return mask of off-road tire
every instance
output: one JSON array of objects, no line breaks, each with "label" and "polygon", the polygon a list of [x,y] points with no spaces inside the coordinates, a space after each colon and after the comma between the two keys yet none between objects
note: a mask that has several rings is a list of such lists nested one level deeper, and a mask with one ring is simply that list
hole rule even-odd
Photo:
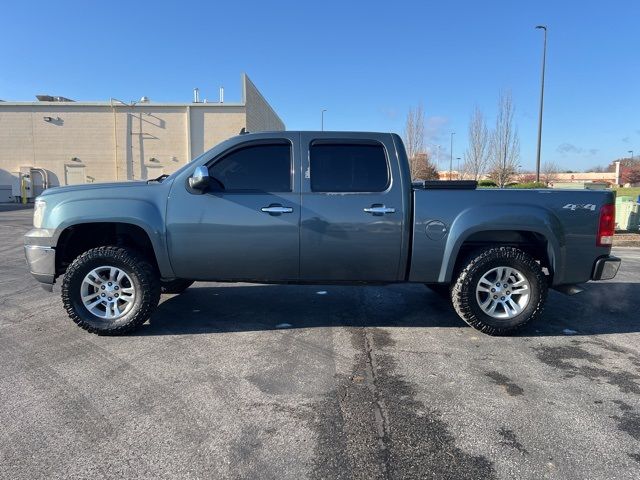
[{"label": "off-road tire", "polygon": [[183,279],[175,279],[168,281],[161,281],[161,294],[179,294],[183,292],[195,282],[193,280]]},{"label": "off-road tire", "polygon": [[[521,328],[541,314],[546,299],[548,288],[548,283],[540,265],[531,256],[519,249],[512,247],[495,247],[474,252],[463,266],[452,289],[451,294],[452,303],[457,313],[467,324],[484,333],[491,335],[503,335],[512,333]],[[510,267],[519,270],[527,279],[530,285],[530,296],[528,304],[519,314],[512,318],[499,320],[483,312],[478,303],[476,296],[476,287],[483,275],[493,268],[501,266]]]},{"label": "off-road tire", "polygon": [[[68,268],[64,276],[61,289],[63,304],[70,318],[80,327],[92,333],[100,335],[120,335],[140,327],[149,317],[158,304],[160,297],[160,286],[159,277],[152,265],[142,256],[135,252],[126,248],[111,246],[104,246],[91,249],[77,257]],[[122,317],[112,320],[104,319],[92,314],[83,304],[80,290],[84,277],[93,269],[105,265],[117,267],[125,271],[131,280],[136,293],[132,309]]]}]

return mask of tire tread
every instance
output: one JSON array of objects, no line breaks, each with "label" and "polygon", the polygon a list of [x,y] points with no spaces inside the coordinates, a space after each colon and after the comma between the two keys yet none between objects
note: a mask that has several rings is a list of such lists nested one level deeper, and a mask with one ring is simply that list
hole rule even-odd
[{"label": "tire tread", "polygon": [[[451,300],[456,313],[468,324],[474,328],[486,334],[496,336],[510,334],[522,328],[542,313],[547,294],[547,280],[540,266],[530,255],[519,249],[512,247],[501,246],[488,248],[472,255],[469,260],[459,274],[451,292]],[[475,301],[475,288],[471,283],[471,278],[477,269],[485,262],[495,258],[517,260],[527,264],[533,273],[535,278],[528,279],[535,283],[540,293],[537,304],[528,318],[515,326],[497,327],[489,324],[475,314],[471,306],[471,302]]]},{"label": "tire tread", "polygon": [[[150,316],[160,301],[160,281],[153,266],[139,254],[126,248],[114,246],[101,246],[87,251],[76,258],[67,269],[62,284],[61,292],[63,304],[68,315],[78,326],[91,333],[102,335],[120,335],[140,327]],[[115,259],[129,266],[137,277],[141,285],[142,303],[131,319],[126,323],[109,328],[97,328],[78,315],[74,306],[71,289],[71,280],[86,263],[92,260],[105,257]]]}]

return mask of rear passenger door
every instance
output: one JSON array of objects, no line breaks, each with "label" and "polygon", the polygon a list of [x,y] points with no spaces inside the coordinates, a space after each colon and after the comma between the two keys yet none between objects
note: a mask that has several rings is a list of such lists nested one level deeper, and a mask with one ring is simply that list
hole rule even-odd
[{"label": "rear passenger door", "polygon": [[402,183],[394,144],[390,135],[381,135],[374,141],[371,136],[323,132],[301,134],[301,154],[303,170],[301,192],[300,263],[300,280],[305,281],[398,281],[404,274],[404,265],[400,265],[402,256],[405,204]]}]

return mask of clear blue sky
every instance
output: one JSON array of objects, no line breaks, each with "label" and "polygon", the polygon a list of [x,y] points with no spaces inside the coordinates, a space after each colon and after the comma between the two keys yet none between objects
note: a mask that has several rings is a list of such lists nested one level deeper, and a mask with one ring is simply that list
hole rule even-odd
[{"label": "clear blue sky", "polygon": [[500,89],[512,90],[521,141],[521,164],[528,169],[534,165],[538,110],[542,33],[533,27],[544,22],[549,28],[543,147],[543,159],[555,161],[565,168],[582,169],[623,156],[633,149],[640,156],[640,2],[636,1],[414,1],[308,1],[148,2],[78,2],[24,1],[4,4],[0,32],[0,100],[33,100],[36,92],[67,96],[76,100],[137,99],[144,94],[157,101],[190,101],[193,87],[200,87],[203,97],[216,98],[219,85],[225,85],[226,101],[240,100],[240,72],[247,72],[290,129],[320,129],[320,109],[326,108],[326,129],[395,131],[401,134],[407,110],[421,101],[428,116],[430,142],[442,144],[442,160],[449,156],[449,132],[456,131],[454,156],[461,156],[466,146],[468,117],[477,104],[492,123]]}]

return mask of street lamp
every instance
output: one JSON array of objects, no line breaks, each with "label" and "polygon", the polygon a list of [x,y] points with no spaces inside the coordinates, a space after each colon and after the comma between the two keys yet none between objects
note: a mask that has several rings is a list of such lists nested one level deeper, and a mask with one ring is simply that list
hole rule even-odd
[{"label": "street lamp", "polygon": [[535,29],[542,29],[544,32],[543,57],[542,58],[541,83],[540,104],[539,111],[538,134],[536,165],[536,182],[540,182],[540,164],[541,146],[542,124],[543,114],[544,92],[545,69],[546,59],[547,31],[547,27],[543,25],[537,25]]},{"label": "street lamp", "polygon": [[449,179],[451,182],[452,178],[452,173],[453,153],[453,137],[455,134],[455,132],[451,132],[450,139],[450,158],[449,175]]},{"label": "street lamp", "polygon": [[631,156],[631,160],[633,160],[634,155],[634,151],[633,150],[629,150],[628,152]]},{"label": "street lamp", "polygon": [[460,164],[461,157],[456,157],[457,163],[457,179],[459,180],[461,179]]},{"label": "street lamp", "polygon": [[328,111],[326,110],[328,109],[322,109],[321,112],[321,131],[324,131],[324,112]]}]

